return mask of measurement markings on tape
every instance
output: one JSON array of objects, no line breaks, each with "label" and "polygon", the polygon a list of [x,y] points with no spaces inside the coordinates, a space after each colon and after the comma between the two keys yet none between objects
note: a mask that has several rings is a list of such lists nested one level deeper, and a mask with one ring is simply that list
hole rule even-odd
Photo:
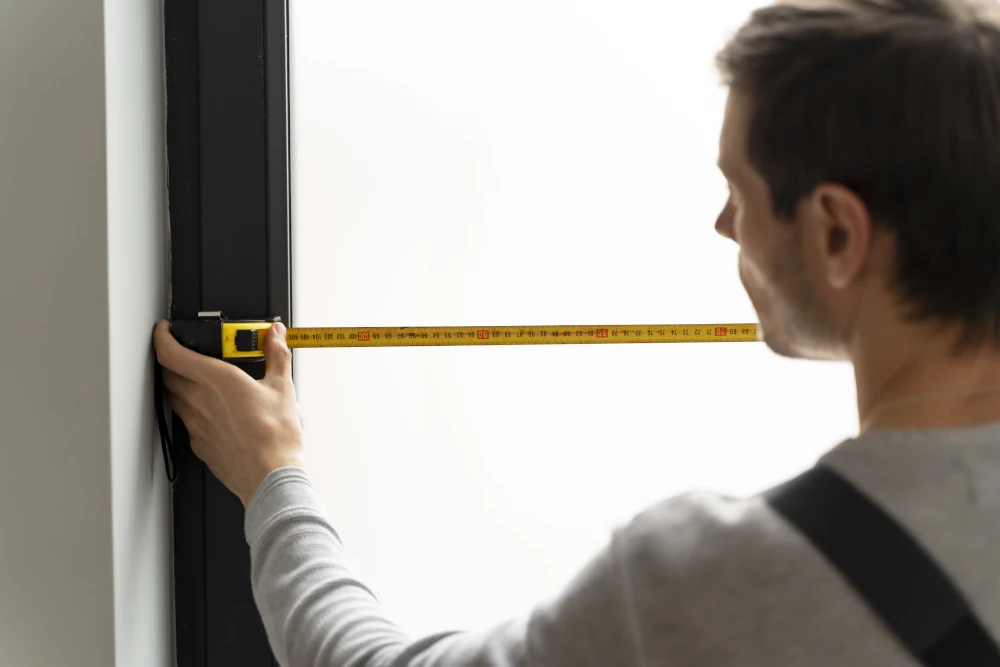
[{"label": "measurement markings on tape", "polygon": [[385,327],[363,328],[288,328],[287,339],[290,348],[332,347],[450,346],[535,345],[707,342],[754,342],[759,340],[757,324],[733,324],[645,325],[611,325],[452,327]]}]

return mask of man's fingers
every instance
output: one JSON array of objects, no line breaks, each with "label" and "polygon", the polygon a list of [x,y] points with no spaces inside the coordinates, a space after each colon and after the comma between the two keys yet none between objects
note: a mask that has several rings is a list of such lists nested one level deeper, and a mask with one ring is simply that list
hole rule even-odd
[{"label": "man's fingers", "polygon": [[286,340],[286,329],[282,323],[278,322],[272,325],[265,338],[265,360],[266,366],[265,381],[272,382],[284,382],[291,378],[292,355]]},{"label": "man's fingers", "polygon": [[167,369],[183,377],[193,381],[198,381],[204,379],[208,373],[220,365],[226,367],[225,363],[207,356],[199,354],[181,345],[171,334],[169,321],[160,321],[154,332],[154,344],[159,362]]},{"label": "man's fingers", "polygon": [[164,369],[163,376],[163,384],[172,395],[181,397],[187,400],[195,386],[195,383],[168,369]]},{"label": "man's fingers", "polygon": [[207,433],[209,433],[208,424],[205,418],[184,399],[167,391],[165,395],[172,411],[180,417],[190,437],[190,443],[196,454],[201,458],[205,448],[196,446],[196,443],[203,443]]},{"label": "man's fingers", "polygon": [[189,432],[195,431],[201,417],[183,397],[173,393],[168,389],[165,396],[172,411],[178,415],[184,423]]}]

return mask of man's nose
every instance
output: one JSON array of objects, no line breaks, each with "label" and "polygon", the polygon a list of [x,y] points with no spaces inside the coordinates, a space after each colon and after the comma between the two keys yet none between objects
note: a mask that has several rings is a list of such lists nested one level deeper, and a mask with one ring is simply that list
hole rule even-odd
[{"label": "man's nose", "polygon": [[735,208],[731,198],[729,198],[717,219],[715,226],[716,231],[722,236],[731,240],[734,240],[733,226],[735,214]]}]

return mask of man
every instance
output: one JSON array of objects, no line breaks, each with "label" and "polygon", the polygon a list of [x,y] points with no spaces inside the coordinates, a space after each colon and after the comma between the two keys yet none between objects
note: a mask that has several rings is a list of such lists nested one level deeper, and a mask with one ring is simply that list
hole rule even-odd
[{"label": "man", "polygon": [[[715,228],[740,246],[739,270],[771,349],[783,356],[851,361],[855,369],[861,433],[823,456],[822,463],[861,490],[908,532],[946,573],[990,637],[1000,636],[1000,201],[1000,9],[993,0],[791,0],[757,11],[717,59],[730,91],[718,159],[731,191]],[[826,557],[763,498],[734,499],[698,494],[671,499],[644,512],[623,528],[564,593],[529,616],[484,633],[444,635],[411,642],[383,614],[376,601],[347,566],[345,552],[302,466],[302,434],[282,326],[267,337],[267,377],[258,383],[231,366],[181,348],[161,322],[155,338],[172,404],[190,430],[194,450],[247,507],[245,529],[251,550],[253,590],[274,652],[283,666],[390,665],[513,667],[916,665],[918,661]]]}]

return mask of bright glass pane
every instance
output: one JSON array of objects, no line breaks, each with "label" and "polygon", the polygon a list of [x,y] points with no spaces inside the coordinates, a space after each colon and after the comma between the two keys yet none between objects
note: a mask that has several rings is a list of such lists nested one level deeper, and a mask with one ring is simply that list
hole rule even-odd
[{"label": "bright glass pane", "polygon": [[[490,3],[465,0],[292,0],[291,25],[295,325],[354,326],[750,322],[756,318],[737,278],[735,246],[715,235],[712,225],[725,197],[725,185],[714,165],[725,94],[713,69],[713,54],[757,2],[733,0],[691,3],[524,0]],[[470,349],[325,350],[296,352],[297,384],[306,419],[312,472],[357,568],[401,626],[416,634],[451,628],[478,628],[521,613],[559,590],[620,523],[657,500],[695,488],[748,494],[790,476],[856,429],[850,367],[778,359],[761,344]]]}]

